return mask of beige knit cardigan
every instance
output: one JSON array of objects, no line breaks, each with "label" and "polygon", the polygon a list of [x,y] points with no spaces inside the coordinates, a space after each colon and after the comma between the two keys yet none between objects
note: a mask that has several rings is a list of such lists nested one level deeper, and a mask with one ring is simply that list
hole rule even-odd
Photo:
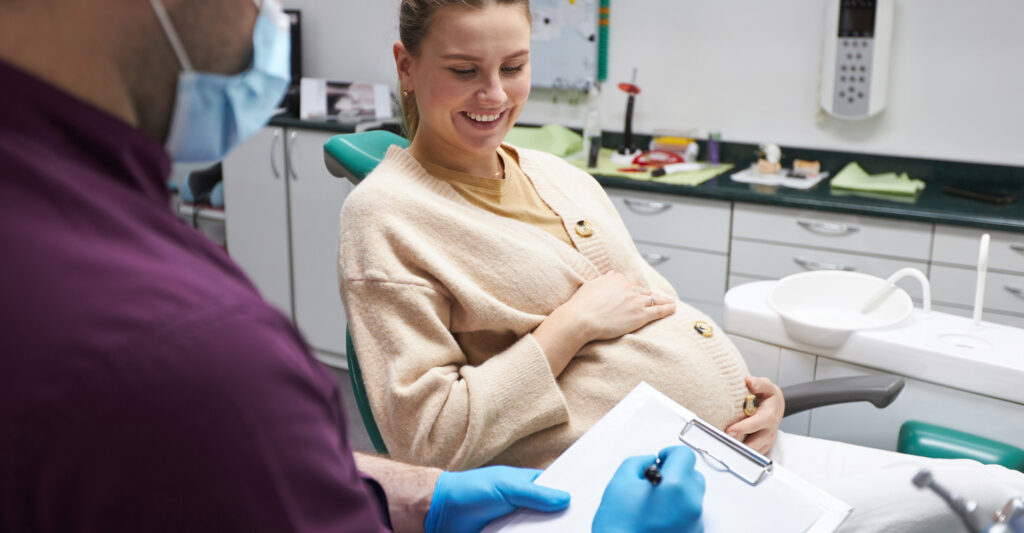
[{"label": "beige knit cardigan", "polygon": [[[694,322],[712,320],[681,301],[674,314],[614,340],[586,344],[556,379],[531,332],[557,307],[566,302],[584,281],[615,269],[637,284],[675,296],[673,288],[642,259],[608,196],[590,175],[549,154],[519,148],[520,164],[543,200],[563,219],[578,251],[530,224],[493,214],[469,203],[443,181],[431,177],[408,152],[393,146],[379,166],[350,194],[342,210],[339,267],[340,285],[354,344],[374,416],[392,458],[451,469],[467,469],[490,463],[544,468],[642,380],[721,428],[741,418],[747,369],[735,346],[717,328],[710,338],[695,332]],[[578,220],[588,220],[596,231],[584,239],[573,230]],[[696,228],[665,228],[669,231],[690,231]]]}]

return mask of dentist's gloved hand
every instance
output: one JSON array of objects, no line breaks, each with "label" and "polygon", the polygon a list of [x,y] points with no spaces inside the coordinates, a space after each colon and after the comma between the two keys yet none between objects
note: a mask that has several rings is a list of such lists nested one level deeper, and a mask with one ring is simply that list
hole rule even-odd
[{"label": "dentist's gloved hand", "polygon": [[661,482],[655,486],[643,476],[645,469],[656,461],[654,456],[641,456],[628,458],[621,465],[606,488],[592,524],[592,533],[702,533],[704,529],[701,518],[705,488],[705,478],[694,469],[696,454],[687,446],[675,446],[661,450],[658,456],[661,460]]},{"label": "dentist's gloved hand", "polygon": [[426,533],[476,533],[491,521],[520,507],[524,507],[546,512],[561,510],[568,506],[571,496],[566,492],[537,485],[532,482],[542,471],[534,469],[524,469],[505,466],[493,466],[462,472],[443,472],[437,481],[429,510],[424,523]]}]

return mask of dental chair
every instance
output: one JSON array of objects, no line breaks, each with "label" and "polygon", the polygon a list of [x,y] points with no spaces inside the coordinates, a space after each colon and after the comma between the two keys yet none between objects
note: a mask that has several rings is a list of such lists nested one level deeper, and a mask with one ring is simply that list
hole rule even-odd
[{"label": "dental chair", "polygon": [[[942,427],[910,421],[901,427],[898,451],[929,457],[952,458],[969,458],[1024,471],[1024,450],[1012,446]],[[864,376],[859,377],[827,379],[794,385],[782,388],[786,401],[785,416],[822,406],[867,400],[878,408],[884,408],[894,401],[904,386],[903,378],[888,376]],[[356,186],[382,160],[390,146],[408,147],[409,143],[406,139],[388,131],[379,130],[333,136],[324,145],[324,158],[328,171],[336,177],[349,179]],[[350,332],[346,330],[346,353],[352,387],[358,408],[371,442],[378,453],[387,454],[387,448],[376,424],[365,389]]]}]

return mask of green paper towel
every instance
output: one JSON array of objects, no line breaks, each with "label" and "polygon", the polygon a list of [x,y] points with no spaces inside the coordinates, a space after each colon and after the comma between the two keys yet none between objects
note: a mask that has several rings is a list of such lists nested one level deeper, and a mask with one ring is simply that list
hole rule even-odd
[{"label": "green paper towel", "polygon": [[912,179],[905,173],[897,174],[893,172],[881,174],[870,175],[856,162],[851,162],[846,165],[830,182],[832,188],[876,193],[914,195],[925,188],[925,182],[918,179]]},{"label": "green paper towel", "polygon": [[534,149],[550,153],[562,157],[581,151],[583,147],[583,141],[582,136],[563,126],[556,124],[552,124],[539,127],[514,127],[505,138],[505,142],[521,148]]}]

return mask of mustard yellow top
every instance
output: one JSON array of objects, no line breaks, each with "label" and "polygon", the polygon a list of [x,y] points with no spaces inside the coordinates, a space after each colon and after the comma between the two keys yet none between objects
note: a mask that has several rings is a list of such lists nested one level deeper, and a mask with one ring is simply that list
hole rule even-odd
[{"label": "mustard yellow top", "polygon": [[503,146],[497,150],[504,171],[501,177],[482,177],[449,169],[423,160],[416,159],[432,177],[446,182],[459,194],[470,203],[485,210],[501,216],[521,221],[543,230],[570,246],[575,247],[566,230],[562,219],[541,199],[529,178],[520,167],[518,154],[514,148]]}]

